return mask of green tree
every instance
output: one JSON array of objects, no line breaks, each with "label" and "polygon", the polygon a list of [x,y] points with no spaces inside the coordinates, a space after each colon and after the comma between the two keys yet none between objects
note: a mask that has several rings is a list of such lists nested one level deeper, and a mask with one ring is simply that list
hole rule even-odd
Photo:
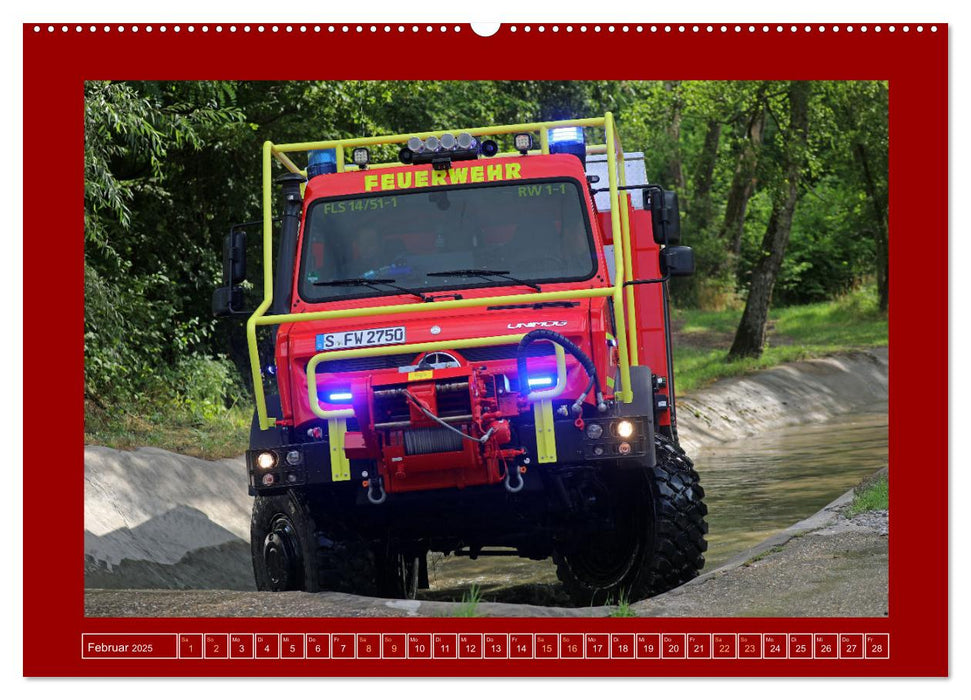
[{"label": "green tree", "polygon": [[763,351],[769,310],[773,291],[789,239],[794,211],[799,194],[800,177],[808,159],[807,136],[809,125],[809,99],[813,83],[806,81],[791,81],[788,92],[789,118],[785,133],[785,153],[784,178],[778,182],[773,199],[773,208],[762,244],[761,257],[755,267],[744,311],[729,354],[729,358],[758,357]]}]

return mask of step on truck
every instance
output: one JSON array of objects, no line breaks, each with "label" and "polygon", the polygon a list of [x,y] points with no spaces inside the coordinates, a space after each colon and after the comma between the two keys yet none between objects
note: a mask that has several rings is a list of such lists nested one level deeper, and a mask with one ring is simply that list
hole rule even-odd
[{"label": "step on truck", "polygon": [[[264,143],[262,226],[262,302],[248,317],[246,333],[256,408],[246,463],[253,508],[250,542],[258,590],[340,591],[406,599],[428,585],[427,554],[471,556],[506,554],[541,560],[552,557],[563,585],[577,606],[640,599],[671,589],[695,577],[705,562],[706,508],[697,473],[678,443],[667,280],[694,272],[693,251],[680,243],[677,195],[647,182],[642,153],[623,153],[612,114],[603,117],[292,144]],[[224,284],[212,298],[218,316],[242,315],[247,229],[232,228],[224,247]]]}]

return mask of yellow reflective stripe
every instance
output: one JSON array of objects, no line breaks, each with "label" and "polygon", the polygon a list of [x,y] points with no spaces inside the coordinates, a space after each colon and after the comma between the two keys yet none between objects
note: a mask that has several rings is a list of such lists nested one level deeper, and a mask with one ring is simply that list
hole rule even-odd
[{"label": "yellow reflective stripe", "polygon": [[542,463],[549,463],[556,462],[557,458],[552,402],[548,399],[533,404],[537,449],[537,462]]},{"label": "yellow reflective stripe", "polygon": [[613,389],[615,385],[615,380],[613,376],[607,376],[605,379],[606,386],[611,389]]},{"label": "yellow reflective stripe", "polygon": [[328,420],[328,434],[330,447],[331,475],[333,481],[350,481],[350,465],[345,450],[346,418],[334,418]]}]

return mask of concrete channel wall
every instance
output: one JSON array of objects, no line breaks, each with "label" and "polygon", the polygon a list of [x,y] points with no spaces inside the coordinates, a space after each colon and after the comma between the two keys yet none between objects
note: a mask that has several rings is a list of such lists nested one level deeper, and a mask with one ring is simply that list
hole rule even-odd
[{"label": "concrete channel wall", "polygon": [[[248,543],[251,500],[246,491],[245,470],[242,458],[209,462],[149,447],[127,452],[98,446],[85,446],[85,581],[88,588],[253,589]],[[875,350],[789,364],[745,377],[720,381],[703,391],[678,399],[679,438],[689,454],[705,445],[735,440],[790,425],[827,420],[887,400],[888,350]]]}]

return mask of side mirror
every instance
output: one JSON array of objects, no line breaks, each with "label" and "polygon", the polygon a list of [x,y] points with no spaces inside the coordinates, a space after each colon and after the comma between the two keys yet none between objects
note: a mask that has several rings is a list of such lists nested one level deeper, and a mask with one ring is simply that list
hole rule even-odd
[{"label": "side mirror", "polygon": [[223,255],[223,282],[226,287],[233,287],[239,285],[246,277],[246,232],[234,229],[224,238]]},{"label": "side mirror", "polygon": [[650,209],[652,216],[652,225],[655,243],[673,245],[680,241],[680,216],[677,192],[669,191],[658,188],[645,193],[650,195]]},{"label": "side mirror", "polygon": [[216,289],[213,294],[212,301],[212,311],[214,316],[219,317],[225,317],[237,315],[243,313],[242,306],[244,302],[243,295],[243,291],[241,287],[236,286],[232,287],[221,287]]},{"label": "side mirror", "polygon": [[243,300],[243,290],[239,285],[244,281],[246,274],[246,235],[244,231],[233,228],[224,240],[223,253],[223,286],[216,289],[213,294],[212,301],[212,309],[214,316],[219,317],[231,316],[246,313],[242,310]]},{"label": "side mirror", "polygon": [[693,275],[695,270],[695,265],[694,254],[692,248],[685,246],[667,246],[660,251],[660,266],[662,274],[672,277],[680,277]]}]

